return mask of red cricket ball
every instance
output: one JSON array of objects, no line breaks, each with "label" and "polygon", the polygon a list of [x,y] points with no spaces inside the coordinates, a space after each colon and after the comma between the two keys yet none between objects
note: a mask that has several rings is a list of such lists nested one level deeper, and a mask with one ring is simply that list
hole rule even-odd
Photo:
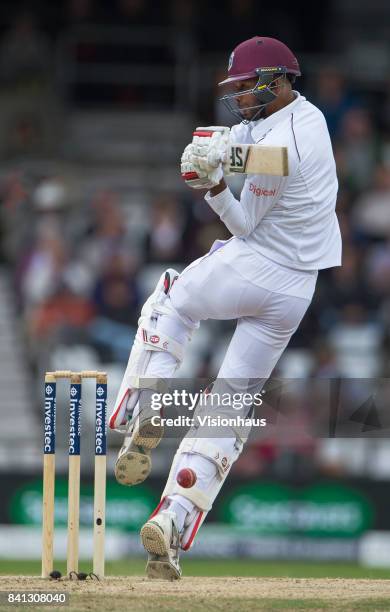
[{"label": "red cricket ball", "polygon": [[178,473],[176,479],[178,484],[184,488],[189,488],[193,486],[196,482],[197,478],[196,474],[192,469],[188,468],[182,468]]}]

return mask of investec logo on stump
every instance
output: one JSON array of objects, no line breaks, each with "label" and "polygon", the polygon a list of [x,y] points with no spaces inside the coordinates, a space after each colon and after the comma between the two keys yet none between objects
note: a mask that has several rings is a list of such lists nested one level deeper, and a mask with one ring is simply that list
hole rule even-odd
[{"label": "investec logo on stump", "polygon": [[106,415],[106,411],[105,392],[102,385],[97,388],[96,395],[96,408],[95,431],[95,455],[106,455],[106,436],[107,432]]},{"label": "investec logo on stump", "polygon": [[69,441],[69,455],[80,455],[80,436],[81,432],[80,428],[81,394],[81,384],[72,384],[70,392],[70,418]]},{"label": "investec logo on stump", "polygon": [[55,442],[56,420],[56,394],[53,393],[54,389],[52,384],[47,384],[45,388],[45,405],[44,428],[44,454],[55,454]]}]

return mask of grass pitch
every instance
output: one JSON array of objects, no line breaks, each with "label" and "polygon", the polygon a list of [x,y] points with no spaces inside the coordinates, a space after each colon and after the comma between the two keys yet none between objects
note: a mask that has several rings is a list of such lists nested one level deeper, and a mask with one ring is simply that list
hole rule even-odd
[{"label": "grass pitch", "polygon": [[[208,560],[188,559],[183,562],[184,579],[175,582],[149,581],[144,576],[144,560],[136,559],[107,564],[107,578],[100,583],[95,581],[75,582],[64,579],[60,581],[45,581],[39,578],[40,564],[36,562],[18,561],[0,561],[0,590],[39,591],[67,591],[70,597],[69,605],[65,609],[70,611],[114,612],[155,610],[159,612],[195,612],[214,611],[233,612],[287,610],[348,610],[359,611],[390,610],[390,572],[382,569],[365,569],[353,564],[291,563],[268,563],[237,559],[233,560]],[[2,604],[0,610],[21,610],[27,607],[6,606]],[[89,571],[88,565],[81,564],[80,570]],[[64,572],[64,564],[60,563],[55,567]],[[49,610],[55,608],[45,605],[42,609]]]},{"label": "grass pitch", "polygon": [[[339,578],[370,579],[374,580],[383,579],[390,579],[390,570],[379,568],[366,568],[353,563],[283,562],[266,562],[247,559],[193,559],[189,558],[182,561],[183,577],[274,577],[297,578]],[[112,562],[106,562],[106,576],[144,576],[146,559],[140,558],[136,558]],[[41,566],[39,561],[16,560],[8,560],[0,559],[0,582],[1,575],[34,576],[40,577]],[[80,571],[90,572],[91,568],[88,562],[80,562]],[[57,562],[55,568],[66,574],[66,562]]]}]

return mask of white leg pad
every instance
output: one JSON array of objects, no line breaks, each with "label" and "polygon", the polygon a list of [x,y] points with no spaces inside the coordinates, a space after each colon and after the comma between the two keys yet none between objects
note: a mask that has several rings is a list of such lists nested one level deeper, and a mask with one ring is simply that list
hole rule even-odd
[{"label": "white leg pad", "polygon": [[166,384],[160,379],[147,379],[145,374],[153,351],[160,351],[170,353],[176,360],[178,368],[182,361],[184,350],[183,344],[164,334],[155,332],[158,317],[165,312],[164,303],[171,288],[179,273],[172,269],[168,269],[161,276],[155,290],[145,303],[142,309],[137,332],[129,358],[128,363],[109,422],[109,427],[123,433],[127,425],[126,415],[132,412],[137,403],[140,390],[145,389],[150,389],[160,393],[166,391]]},{"label": "white leg pad", "polygon": [[[243,446],[242,441],[235,437],[229,438],[214,439],[196,438],[184,438],[181,443],[174,457],[167,483],[162,495],[162,499],[178,494],[192,502],[195,506],[194,511],[187,517],[184,530],[181,536],[181,546],[185,551],[191,546],[195,536],[207,513],[211,508],[229,472],[232,465],[241,453]],[[185,488],[179,485],[176,480],[178,471],[186,467],[191,467],[197,474],[197,481],[193,487]],[[208,476],[202,480],[200,472],[196,470],[196,459],[197,455],[201,462],[207,461],[207,468]],[[214,470],[209,468],[214,465]]]},{"label": "white leg pad", "polygon": [[[230,439],[218,439],[184,438],[181,443],[175,455],[166,486],[163,492],[162,497],[170,496],[175,494],[179,494],[188,499],[200,509],[204,511],[209,511],[216,496],[230,469],[233,462],[237,459],[241,452],[243,445],[241,441],[234,437]],[[199,486],[198,481],[192,488],[184,488],[177,483],[176,479],[178,471],[184,467],[188,467],[186,459],[187,455],[198,455],[206,459],[215,465],[215,477],[211,487],[206,490]]]}]

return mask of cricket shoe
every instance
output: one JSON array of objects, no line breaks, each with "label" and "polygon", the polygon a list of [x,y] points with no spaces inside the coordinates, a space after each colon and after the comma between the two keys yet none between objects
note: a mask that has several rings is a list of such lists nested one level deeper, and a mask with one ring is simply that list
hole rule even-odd
[{"label": "cricket shoe", "polygon": [[182,573],[179,562],[179,551],[180,537],[176,523],[176,517],[175,513],[165,509],[147,521],[143,526],[140,533],[142,543],[149,556],[146,567],[147,576],[152,579],[175,580],[180,579]]},{"label": "cricket shoe", "polygon": [[115,477],[119,483],[128,486],[132,486],[141,483],[149,476],[152,467],[151,454],[151,450],[157,447],[163,437],[164,431],[160,414],[148,406],[144,406],[140,411],[138,415],[129,421],[128,428],[115,465]]}]

